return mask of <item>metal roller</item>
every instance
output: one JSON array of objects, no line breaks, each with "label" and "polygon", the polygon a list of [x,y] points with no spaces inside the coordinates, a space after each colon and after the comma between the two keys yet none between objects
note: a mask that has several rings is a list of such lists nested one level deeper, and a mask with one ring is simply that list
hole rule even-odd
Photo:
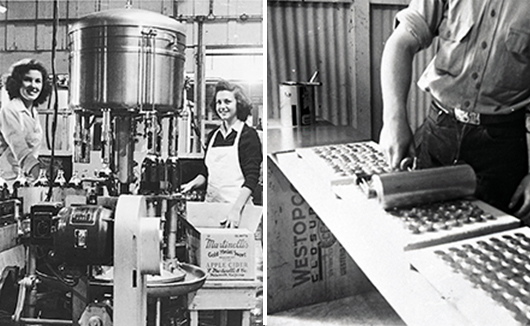
[{"label": "metal roller", "polygon": [[415,170],[407,172],[398,172],[376,175],[372,176],[372,186],[376,193],[378,200],[384,209],[388,209],[418,205],[434,202],[449,200],[474,195],[476,187],[476,177],[472,168],[468,165],[456,165],[454,166],[442,167],[419,170]]}]

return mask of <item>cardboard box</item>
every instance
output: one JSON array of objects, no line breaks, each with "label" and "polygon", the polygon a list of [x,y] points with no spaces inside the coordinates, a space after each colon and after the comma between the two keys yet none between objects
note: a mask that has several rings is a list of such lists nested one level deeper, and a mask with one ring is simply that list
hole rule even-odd
[{"label": "cardboard box", "polygon": [[355,295],[370,291],[372,286],[367,278],[330,231],[305,200],[291,184],[276,165],[274,161],[269,159],[267,167],[268,171],[267,224],[267,309],[268,313],[272,313]]},{"label": "cardboard box", "polygon": [[238,229],[230,229],[220,228],[220,221],[226,217],[231,205],[218,203],[187,202],[187,219],[182,223],[187,237],[188,252],[191,264],[195,264],[205,269],[210,280],[254,280],[256,276],[256,267],[255,246],[260,244],[255,240],[254,234],[258,227],[262,214],[262,207],[247,205],[242,214],[240,225]]}]

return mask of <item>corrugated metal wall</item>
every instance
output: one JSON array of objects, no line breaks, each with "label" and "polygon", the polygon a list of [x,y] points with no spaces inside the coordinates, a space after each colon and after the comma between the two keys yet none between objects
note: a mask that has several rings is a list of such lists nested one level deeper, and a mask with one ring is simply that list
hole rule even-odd
[{"label": "corrugated metal wall", "polygon": [[308,81],[315,71],[319,71],[318,81],[322,82],[322,86],[318,88],[317,97],[319,101],[319,106],[316,115],[336,125],[347,125],[351,122],[352,116],[351,108],[352,104],[351,91],[352,72],[349,68],[353,59],[352,50],[348,45],[348,38],[353,27],[350,10],[353,3],[286,2],[269,2],[268,7],[267,30],[268,43],[267,68],[268,118],[273,119],[279,119],[279,83],[286,81]]},{"label": "corrugated metal wall", "polygon": [[[268,119],[279,119],[279,97],[278,86],[280,82],[288,80],[306,81],[317,68],[320,72],[320,80],[323,84],[319,92],[320,107],[317,112],[318,116],[336,125],[354,125],[355,114],[353,80],[355,73],[351,71],[352,64],[356,59],[350,44],[354,38],[355,21],[353,12],[356,2],[268,2],[267,34],[268,40],[268,64],[267,68],[268,78],[267,84],[268,98]],[[371,137],[377,141],[382,123],[382,105],[380,83],[380,61],[385,42],[392,32],[394,15],[407,4],[384,4],[379,3],[370,5],[370,33],[369,38],[370,50],[370,81],[356,81],[370,83],[371,95]],[[430,99],[413,84],[409,98],[409,117],[414,130],[422,122],[425,115],[424,108]],[[433,54],[433,49],[428,49],[415,57],[413,79],[417,80]]]}]

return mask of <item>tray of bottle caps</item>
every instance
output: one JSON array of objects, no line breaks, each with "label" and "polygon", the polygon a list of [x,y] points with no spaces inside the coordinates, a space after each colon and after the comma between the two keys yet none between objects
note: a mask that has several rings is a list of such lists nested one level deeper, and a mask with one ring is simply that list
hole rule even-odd
[{"label": "tray of bottle caps", "polygon": [[329,178],[331,182],[339,180],[349,180],[352,182],[356,181],[360,178],[368,178],[375,174],[389,173],[391,169],[377,143],[369,141],[365,142],[361,142],[320,146],[297,149],[296,154],[307,162],[317,171],[325,177]]},{"label": "tray of bottle caps", "polygon": [[530,325],[530,228],[525,227],[500,232],[456,242],[408,252],[408,257],[413,267],[433,285],[447,301],[453,304],[471,321],[478,325]]},{"label": "tray of bottle caps", "polygon": [[388,223],[393,229],[398,229],[396,236],[402,243],[405,250],[417,249],[495,232],[516,228],[520,225],[520,220],[478,200],[466,199],[459,199],[450,201],[426,204],[408,208],[397,208],[386,212]]}]

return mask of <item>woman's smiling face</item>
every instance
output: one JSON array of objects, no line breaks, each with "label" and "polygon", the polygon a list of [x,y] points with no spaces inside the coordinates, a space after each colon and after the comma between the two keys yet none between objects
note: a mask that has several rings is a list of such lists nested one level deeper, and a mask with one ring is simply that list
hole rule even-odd
[{"label": "woman's smiling face", "polygon": [[20,94],[23,100],[28,101],[35,101],[39,96],[42,90],[43,86],[43,76],[39,70],[29,70],[24,76],[22,80],[22,84],[20,90]]},{"label": "woman's smiling face", "polygon": [[237,102],[233,92],[225,90],[219,91],[216,95],[216,109],[217,113],[222,120],[231,123],[236,119],[237,107]]}]

